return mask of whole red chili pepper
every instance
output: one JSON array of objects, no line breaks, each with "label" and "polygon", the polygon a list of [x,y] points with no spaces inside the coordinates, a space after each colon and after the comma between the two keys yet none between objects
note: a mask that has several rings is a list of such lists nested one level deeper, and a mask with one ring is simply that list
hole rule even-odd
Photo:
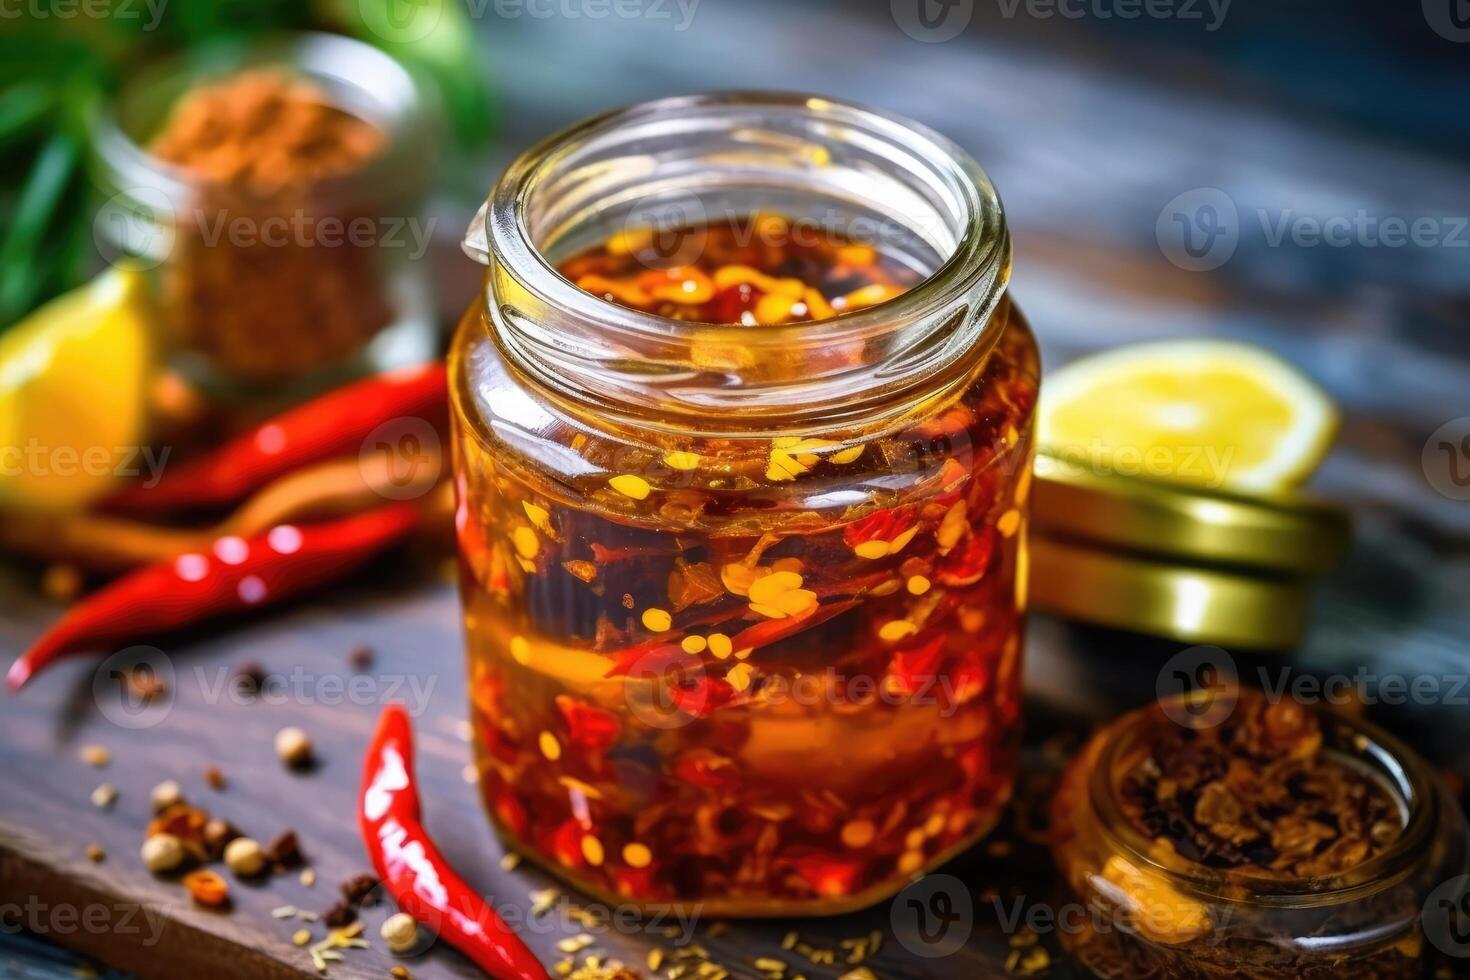
[{"label": "whole red chili pepper", "polygon": [[548,974],[531,951],[501,918],[445,861],[422,826],[419,800],[414,777],[412,733],[408,712],[400,705],[390,704],[384,709],[365,758],[357,815],[364,842],[379,878],[400,909],[431,928],[496,980],[547,980]]},{"label": "whole red chili pepper", "polygon": [[249,540],[231,535],[217,539],[207,553],[191,553],[126,574],[75,605],[12,665],[6,678],[11,690],[19,690],[32,676],[63,655],[104,649],[297,595],[332,580],[407,535],[419,525],[423,514],[413,503],[393,503],[340,520],[311,525],[280,524]]},{"label": "whole red chili pepper", "polygon": [[442,430],[447,410],[447,375],[443,363],[433,363],[377,375],[343,386],[289,410],[239,436],[224,445],[169,472],[153,486],[133,485],[108,500],[109,509],[120,511],[145,511],[223,506],[236,501],[273,478],[309,463],[361,450],[363,441],[377,427],[400,418],[420,416]]}]

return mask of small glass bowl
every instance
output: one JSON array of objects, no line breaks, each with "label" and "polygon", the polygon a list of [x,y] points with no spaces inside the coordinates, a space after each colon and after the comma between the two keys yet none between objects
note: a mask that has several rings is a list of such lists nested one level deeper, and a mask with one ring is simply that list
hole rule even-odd
[{"label": "small glass bowl", "polygon": [[[1198,718],[1216,725],[1221,717],[1184,697],[1163,701],[1132,712],[1097,733],[1068,765],[1052,805],[1051,846],[1062,876],[1079,907],[1058,936],[1080,964],[1098,976],[1114,978],[1218,978],[1235,977],[1380,978],[1420,976],[1447,949],[1437,924],[1429,929],[1435,897],[1462,886],[1467,869],[1467,834],[1464,815],[1424,760],[1404,744],[1368,723],[1334,716],[1320,718],[1324,753],[1378,782],[1397,803],[1404,823],[1401,835],[1378,854],[1342,873],[1306,878],[1279,878],[1207,867],[1158,846],[1133,826],[1122,809],[1117,791],[1132,752],[1153,732]],[[1264,697],[1243,690],[1240,697]]]}]

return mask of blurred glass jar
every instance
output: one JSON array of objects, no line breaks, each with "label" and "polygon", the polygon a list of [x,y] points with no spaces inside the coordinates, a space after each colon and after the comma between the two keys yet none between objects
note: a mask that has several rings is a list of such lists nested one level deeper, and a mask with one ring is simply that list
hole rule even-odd
[{"label": "blurred glass jar", "polygon": [[[244,48],[223,46],[158,66],[132,80],[95,123],[94,147],[105,200],[93,231],[103,255],[129,258],[154,272],[155,291],[178,372],[216,401],[287,400],[308,395],[356,375],[429,359],[436,351],[434,313],[424,256],[431,230],[422,213],[433,157],[432,127],[415,80],[397,61],[367,44],[335,35],[300,34],[276,37]],[[357,166],[311,179],[283,181],[276,187],[214,177],[161,159],[151,148],[189,95],[249,72],[297,83],[320,95],[322,104],[375,130],[382,143]]]},{"label": "blurred glass jar", "polygon": [[[1077,914],[1058,919],[1059,937],[1078,962],[1097,976],[1125,980],[1140,978],[1287,978],[1381,980],[1422,976],[1454,939],[1443,921],[1437,899],[1453,892],[1451,906],[1458,904],[1467,871],[1467,828],[1460,808],[1423,759],[1404,744],[1365,722],[1323,715],[1320,722],[1322,757],[1370,781],[1389,796],[1403,823],[1398,837],[1362,862],[1345,870],[1307,876],[1212,867],[1183,857],[1164,839],[1150,840],[1126,816],[1120,791],[1125,780],[1152,762],[1151,747],[1160,732],[1214,726],[1235,709],[1235,694],[1206,689],[1196,697],[1176,697],[1132,712],[1097,733],[1069,764],[1053,802],[1051,822],[1052,853],[1076,901]],[[1239,690],[1240,699],[1264,697],[1259,692]],[[1193,763],[1202,772],[1209,762]]]},{"label": "blurred glass jar", "polygon": [[[451,352],[459,544],[476,743],[487,809],[518,849],[612,903],[697,903],[709,915],[830,914],[874,903],[989,832],[1003,811],[1017,766],[1025,581],[1025,519],[1039,366],[1033,334],[1006,294],[1011,252],[999,202],[985,175],[957,146],[915,124],[835,101],[792,95],[734,93],[648,103],[586,122],[529,151],[505,172],[465,244],[488,268],[484,298],[463,319]],[[826,319],[766,325],[692,322],[622,307],[574,286],[556,265],[591,250],[668,237],[671,267],[701,269],[705,229],[751,214],[768,216],[740,228],[856,238],[924,279],[890,300]],[[804,275],[776,240],[760,237],[757,277]]]}]

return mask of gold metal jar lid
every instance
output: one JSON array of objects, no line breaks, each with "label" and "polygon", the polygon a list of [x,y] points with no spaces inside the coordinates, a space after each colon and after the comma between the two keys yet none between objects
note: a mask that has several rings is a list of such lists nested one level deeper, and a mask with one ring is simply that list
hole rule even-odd
[{"label": "gold metal jar lid", "polygon": [[1250,495],[1099,471],[1042,454],[1037,457],[1032,502],[1030,593],[1039,609],[1094,624],[1191,643],[1208,643],[1248,649],[1285,650],[1299,644],[1308,622],[1312,579],[1335,566],[1349,543],[1352,525],[1343,509],[1307,498]]},{"label": "gold metal jar lid", "polygon": [[1058,540],[1034,531],[1030,538],[1030,596],[1039,610],[1105,627],[1199,643],[1260,650],[1284,650],[1298,645],[1305,630],[1311,596],[1307,580],[1275,578],[1216,568],[1182,565]]},{"label": "gold metal jar lid", "polygon": [[1032,503],[1034,527],[1044,536],[1190,564],[1254,570],[1279,576],[1318,575],[1334,566],[1346,550],[1352,527],[1344,510],[1309,498],[1252,496],[1154,479],[1100,472],[1045,455],[1037,455]]}]

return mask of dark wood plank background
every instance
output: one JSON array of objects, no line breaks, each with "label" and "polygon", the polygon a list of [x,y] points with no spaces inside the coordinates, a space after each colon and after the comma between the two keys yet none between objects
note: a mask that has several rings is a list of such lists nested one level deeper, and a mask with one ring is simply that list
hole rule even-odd
[{"label": "dark wood plank background", "polygon": [[[1218,32],[1182,22],[1003,17],[997,4],[975,2],[969,30],[949,43],[921,44],[898,30],[887,4],[702,0],[687,31],[667,19],[502,17],[491,4],[479,25],[504,110],[496,157],[462,183],[482,191],[509,153],[576,118],[630,100],[705,88],[778,87],[828,92],[912,115],[953,137],[977,155],[1003,193],[1017,245],[1015,291],[1038,330],[1049,365],[1125,341],[1206,334],[1246,339],[1279,351],[1325,385],[1345,411],[1345,432],[1314,487],[1354,508],[1359,536],[1346,564],[1323,584],[1311,637],[1291,658],[1237,657],[1245,674],[1435,676],[1448,692],[1470,669],[1470,505],[1437,492],[1448,474],[1422,465],[1424,444],[1441,424],[1470,415],[1470,248],[1448,241],[1433,247],[1273,245],[1259,216],[1433,218],[1445,237],[1470,210],[1470,113],[1465,113],[1470,47],[1436,36],[1418,5],[1235,2]],[[169,640],[176,695],[169,715],[147,729],[117,725],[92,695],[93,664],[67,663],[0,708],[0,903],[42,898],[51,906],[162,909],[165,934],[145,945],[41,916],[40,942],[0,935],[0,974],[67,976],[73,966],[49,942],[108,957],[117,968],[147,976],[210,976],[223,949],[241,973],[298,976],[311,966],[268,910],[286,902],[321,911],[339,879],[366,866],[349,816],[358,755],[381,697],[427,690],[420,722],[427,821],[453,861],[512,915],[525,914],[529,892],[548,883],[535,871],[499,872],[499,848],[461,771],[470,758],[457,730],[465,713],[457,601],[433,560],[382,563],[349,589],[223,630]],[[193,797],[261,838],[294,826],[321,877],[311,890],[284,876],[265,888],[238,888],[235,912],[224,916],[193,909],[180,890],[141,873],[137,856],[150,786],[176,777]],[[1028,656],[1028,721],[1035,771],[1048,765],[1041,743],[1147,700],[1172,645],[1034,617]],[[1044,852],[1007,830],[1008,855],[982,848],[943,870],[963,880],[975,904],[974,935],[959,954],[925,961],[895,941],[890,904],[846,919],[798,924],[816,946],[881,927],[890,939],[873,967],[882,978],[1001,975],[1009,947],[1000,912],[1055,901]],[[1222,189],[1237,207],[1239,242],[1230,261],[1206,273],[1173,265],[1155,232],[1160,213],[1175,196],[1206,186]],[[1440,699],[1429,704],[1370,704],[1368,713],[1410,739],[1462,786],[1470,780],[1470,709]],[[32,567],[0,570],[0,663],[7,662],[59,612],[37,594]],[[311,703],[251,704],[209,695],[224,674],[247,657],[304,685]],[[787,924],[736,925],[711,939],[705,922],[699,940],[736,976],[753,976],[751,957],[774,949]],[[269,735],[284,724],[302,724],[317,738],[323,765],[311,776],[290,776],[274,760]],[[365,703],[331,703],[332,678],[352,677],[345,654],[361,642],[378,651]],[[438,253],[446,311],[467,302],[475,271],[447,246]],[[420,977],[471,975],[461,958],[440,948],[409,964]],[[528,931],[533,946],[551,963],[558,938],[583,928],[554,915]],[[649,935],[598,932],[598,947],[641,964]],[[392,961],[378,953],[351,953],[337,976],[382,976]],[[440,236],[452,239],[467,218],[470,194],[439,206]],[[77,760],[79,746],[96,742],[114,750],[113,767],[95,772]],[[104,779],[123,790],[114,811],[95,811],[86,797]],[[232,781],[222,794],[203,787],[202,768],[217,763]],[[96,839],[111,853],[99,866],[82,853]],[[1071,975],[1059,957],[1050,976]]]}]

